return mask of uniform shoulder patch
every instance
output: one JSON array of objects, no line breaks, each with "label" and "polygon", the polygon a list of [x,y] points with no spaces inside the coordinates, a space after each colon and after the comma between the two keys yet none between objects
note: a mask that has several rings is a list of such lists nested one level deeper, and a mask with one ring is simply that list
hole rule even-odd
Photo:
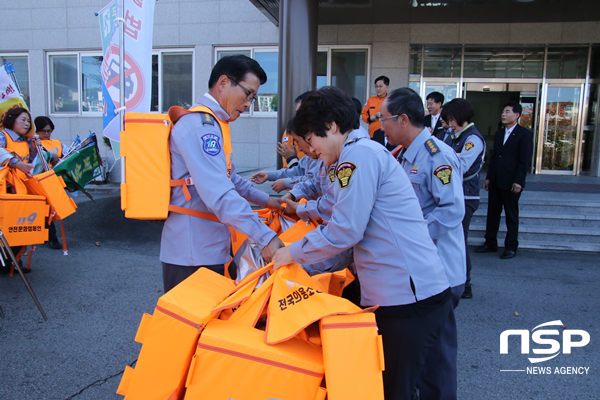
[{"label": "uniform shoulder patch", "polygon": [[426,149],[427,149],[431,156],[433,156],[441,151],[432,139],[430,139],[426,141],[424,145]]},{"label": "uniform shoulder patch", "polygon": [[328,176],[329,178],[331,183],[333,183],[335,180],[335,165],[333,165],[329,167],[328,172]]},{"label": "uniform shoulder patch", "polygon": [[336,171],[336,175],[341,189],[345,189],[349,184],[352,176],[357,167],[356,165],[350,162],[342,162],[337,166]]},{"label": "uniform shoulder patch", "polygon": [[220,138],[216,135],[212,134],[207,134],[201,137],[203,143],[203,151],[207,154],[211,156],[215,156],[219,154],[221,150],[221,147],[219,141]]},{"label": "uniform shoulder patch", "polygon": [[211,114],[205,113],[200,113],[202,118],[202,121],[203,125],[212,125],[214,126],[215,121]]},{"label": "uniform shoulder patch", "polygon": [[465,150],[468,151],[472,149],[472,148],[476,146],[475,145],[472,141],[468,141],[465,145]]},{"label": "uniform shoulder patch", "polygon": [[285,143],[289,142],[289,138],[288,136],[284,136],[282,141]]},{"label": "uniform shoulder patch", "polygon": [[445,164],[439,166],[433,171],[433,175],[445,186],[451,183],[452,167],[449,165]]}]

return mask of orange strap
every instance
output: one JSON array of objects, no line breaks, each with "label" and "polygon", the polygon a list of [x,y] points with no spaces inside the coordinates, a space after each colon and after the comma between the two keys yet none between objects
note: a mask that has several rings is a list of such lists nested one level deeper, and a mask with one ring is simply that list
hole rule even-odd
[{"label": "orange strap", "polygon": [[176,206],[171,204],[167,207],[169,211],[187,215],[196,217],[216,222],[221,222],[215,215],[203,212],[182,207]]},{"label": "orange strap", "polygon": [[216,119],[221,129],[223,142],[223,147],[225,154],[227,165],[227,176],[229,177],[232,169],[231,160],[232,150],[229,123],[216,117],[212,110],[205,106],[196,106],[186,110],[178,106],[174,106],[170,108],[168,113],[171,120],[174,123],[184,115],[194,112],[201,112],[209,114]]},{"label": "orange strap", "polygon": [[60,220],[62,237],[63,243],[63,255],[68,255],[65,232],[63,222],[64,221]]},{"label": "orange strap", "polygon": [[190,201],[191,197],[191,195],[188,188],[186,187],[192,184],[190,178],[186,178],[188,179],[183,179],[171,180],[170,182],[170,186],[172,187],[181,186],[183,191],[183,193],[186,199],[186,201]]}]

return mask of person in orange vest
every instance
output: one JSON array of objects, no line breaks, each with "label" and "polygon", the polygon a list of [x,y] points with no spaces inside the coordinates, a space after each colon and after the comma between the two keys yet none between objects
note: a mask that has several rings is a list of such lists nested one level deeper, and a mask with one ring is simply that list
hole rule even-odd
[{"label": "person in orange vest", "polygon": [[[34,158],[37,152],[32,155],[30,148],[36,146],[29,146],[33,139],[26,136],[29,132],[31,127],[31,116],[28,109],[18,107],[8,110],[3,119],[2,122],[4,128],[0,131],[0,147],[5,148],[16,156],[8,160],[7,167],[16,169],[20,172],[23,179],[30,178],[33,165],[29,163],[29,160]],[[5,274],[10,272],[10,268],[9,263],[5,263],[6,267],[0,266],[0,274]],[[22,246],[10,247],[14,254],[18,254]],[[24,274],[32,271],[26,268],[20,268]],[[20,259],[18,264],[22,267],[22,263]]]},{"label": "person in orange vest", "polygon": [[57,157],[53,157],[52,163],[55,164],[59,161],[57,160],[62,157],[65,151],[66,147],[59,140],[55,139],[51,139],[52,132],[54,131],[55,127],[51,119],[45,116],[39,116],[35,118],[34,123],[36,128],[36,132],[40,138],[42,146],[52,154]]},{"label": "person in orange vest", "polygon": [[374,140],[385,146],[386,145],[385,141],[384,134],[381,130],[381,125],[380,121],[381,115],[380,109],[383,101],[388,95],[389,82],[389,78],[385,76],[380,76],[375,79],[375,84],[376,96],[369,97],[362,110],[362,119],[369,124],[369,134],[372,140]]},{"label": "person in orange vest", "polygon": [[4,128],[0,133],[0,147],[5,148],[11,152],[18,156],[9,161],[8,166],[16,169],[20,171],[27,177],[31,177],[31,172],[33,165],[29,163],[30,159],[30,139],[26,136],[31,128],[31,115],[27,109],[18,107],[10,109],[6,114],[2,122]]},{"label": "person in orange vest", "polygon": [[[51,135],[55,127],[51,119],[45,116],[39,116],[35,118],[34,123],[36,128],[36,132],[40,139],[42,146],[52,154],[52,158],[51,163],[55,166],[64,153],[65,146],[57,139],[51,139]],[[49,233],[49,239],[46,245],[52,249],[62,249],[62,245],[58,240],[56,227],[54,221],[47,226]]]}]

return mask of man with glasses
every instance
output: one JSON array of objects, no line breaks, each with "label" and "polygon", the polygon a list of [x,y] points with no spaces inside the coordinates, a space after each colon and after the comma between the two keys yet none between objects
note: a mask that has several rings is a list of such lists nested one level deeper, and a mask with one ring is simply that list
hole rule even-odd
[{"label": "man with glasses", "polygon": [[[430,131],[423,125],[424,113],[422,100],[416,92],[408,88],[393,90],[382,105],[382,127],[389,142],[393,145],[401,145],[402,149],[398,156],[398,160],[411,183],[420,204],[429,234],[436,246],[451,288],[453,309],[457,307],[464,290],[466,277],[466,258],[464,237],[462,223],[465,212],[461,171],[458,156],[453,150],[431,135]],[[457,398],[457,330],[454,312],[450,311],[440,335],[434,342],[427,356],[418,381],[420,400],[445,399],[449,400]]]},{"label": "man with glasses", "polygon": [[208,92],[201,96],[193,107],[204,106],[206,112],[191,112],[176,120],[169,139],[171,158],[171,179],[185,182],[183,186],[172,187],[170,209],[178,210],[169,213],[162,232],[160,257],[163,267],[164,291],[168,291],[203,266],[224,275],[224,264],[230,261],[230,232],[227,226],[232,226],[255,241],[262,249],[262,254],[267,262],[271,260],[275,251],[284,245],[275,233],[258,219],[246,200],[263,207],[283,209],[278,202],[236,174],[235,167],[231,161],[231,145],[229,137],[229,123],[235,121],[255,100],[260,85],[267,81],[266,73],[255,60],[243,55],[224,57],[217,62],[210,75]]},{"label": "man with glasses", "polygon": [[424,122],[424,126],[428,128],[430,133],[438,139],[443,141],[446,131],[442,125],[442,120],[440,117],[442,106],[444,102],[444,94],[437,92],[433,92],[426,96],[426,104],[429,115],[425,116]]},{"label": "man with glasses", "polygon": [[362,117],[365,122],[369,124],[369,135],[372,139],[385,146],[386,145],[383,132],[381,130],[381,125],[380,121],[381,115],[380,110],[382,102],[388,95],[387,91],[389,87],[389,78],[385,76],[380,76],[375,79],[375,85],[376,95],[369,98],[363,107],[362,112]]}]

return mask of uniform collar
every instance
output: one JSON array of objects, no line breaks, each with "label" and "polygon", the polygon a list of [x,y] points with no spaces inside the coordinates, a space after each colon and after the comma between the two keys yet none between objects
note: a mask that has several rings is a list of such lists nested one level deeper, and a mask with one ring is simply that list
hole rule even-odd
[{"label": "uniform collar", "polygon": [[474,124],[473,122],[469,124],[463,129],[458,133],[453,135],[451,135],[451,137],[453,140],[459,138],[462,133],[467,130],[471,127],[475,125]]},{"label": "uniform collar", "polygon": [[230,117],[213,96],[208,93],[205,93],[199,97],[197,102],[194,106],[199,105],[208,107],[214,113],[216,117],[224,121],[229,121]]},{"label": "uniform collar", "polygon": [[402,154],[403,158],[410,162],[410,163],[414,163],[414,161],[417,155],[419,150],[424,144],[427,140],[431,138],[431,134],[427,128],[424,128],[405,151]]},{"label": "uniform collar", "polygon": [[27,141],[27,138],[23,136],[20,135],[12,130],[8,128],[4,128],[5,132],[6,131],[13,141],[18,142],[22,142]]},{"label": "uniform collar", "polygon": [[365,130],[361,127],[360,128],[353,130],[348,136],[345,142],[344,141],[344,146],[353,141],[359,140],[368,137],[368,135]]}]

